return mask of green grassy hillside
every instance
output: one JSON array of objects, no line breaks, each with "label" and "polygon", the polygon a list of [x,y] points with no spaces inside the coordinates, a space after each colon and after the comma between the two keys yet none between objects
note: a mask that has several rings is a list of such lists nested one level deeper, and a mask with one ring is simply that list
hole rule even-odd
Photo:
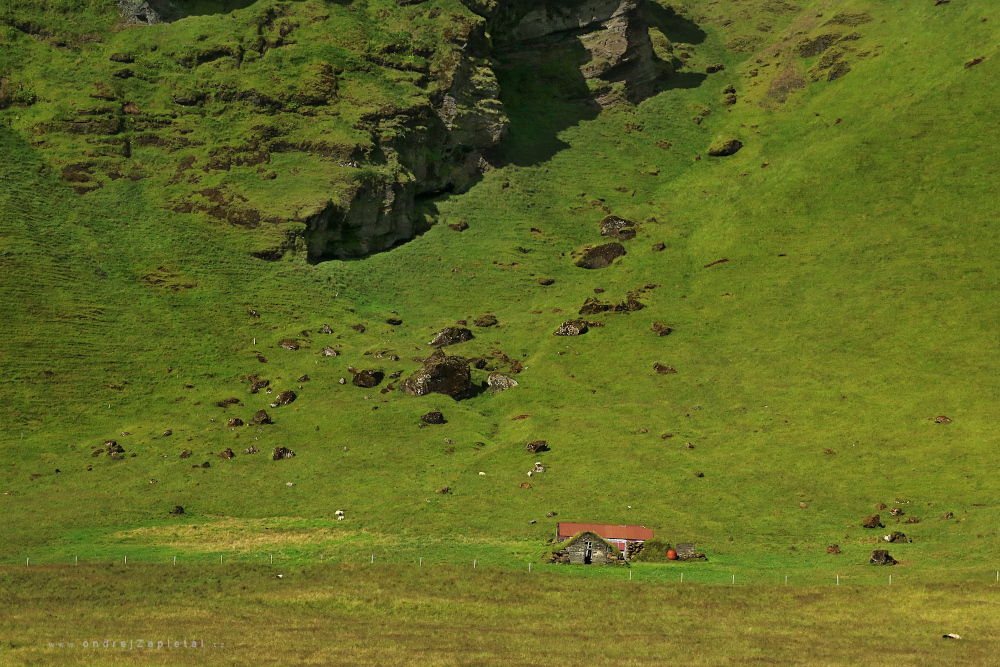
[{"label": "green grassy hillside", "polygon": [[[922,576],[979,577],[995,570],[997,487],[987,468],[997,447],[996,238],[995,81],[998,15],[989,2],[688,2],[658,4],[647,12],[661,54],[677,70],[649,100],[597,112],[563,62],[499,57],[494,67],[511,124],[501,165],[467,192],[424,203],[437,224],[407,244],[362,260],[311,262],[293,248],[277,263],[254,258],[301,223],[274,223],[251,230],[191,208],[163,206],[173,193],[163,178],[107,178],[112,163],[133,161],[158,174],[157,153],[93,158],[102,165],[74,182],[74,151],[93,150],[87,139],[37,135],[45,115],[99,103],[75,76],[108,54],[155,40],[186,45],[238,33],[275,3],[261,1],[224,15],[194,15],[164,27],[116,29],[112,2],[44,14],[81,43],[43,63],[49,40],[6,23],[2,37],[4,87],[23,95],[0,112],[0,204],[5,318],[0,323],[4,563],[115,559],[165,561],[174,554],[261,562],[271,552],[293,561],[379,557],[406,563],[431,552],[439,561],[539,562],[559,520],[643,524],[669,542],[692,541],[709,555],[706,574],[807,571],[818,580],[860,570],[882,533],[901,529],[915,540],[890,551]],[[523,366],[513,390],[461,400],[352,387],[348,366],[412,374],[436,330],[465,319],[476,338],[445,350],[471,358],[500,352]],[[302,192],[327,200],[339,177],[304,152],[300,162],[275,155],[276,181],[262,181],[253,165],[213,174],[285,221]],[[361,41],[339,45],[343,69],[384,31],[403,31],[395,4],[288,2],[299,17],[322,10],[357,22]],[[607,213],[634,220],[639,229],[620,261],[600,271],[577,268],[574,253],[603,241],[598,226]],[[585,317],[602,324],[573,339],[552,334],[591,297],[618,304],[632,292],[645,308]],[[189,127],[194,139],[246,144],[258,119],[213,121],[211,105]],[[343,103],[359,116],[300,117],[291,134],[353,133],[364,108]],[[408,94],[387,67],[353,89],[360,100]],[[861,530],[877,502],[904,509],[901,524],[883,510],[884,531]],[[744,146],[732,157],[708,156],[713,141],[732,135]],[[275,424],[229,429],[231,416],[247,422],[259,408],[268,410]],[[89,454],[109,438],[127,449],[122,461]],[[246,375],[269,378],[275,394],[250,394]],[[449,423],[419,428],[419,416],[437,408]],[[270,409],[278,390],[299,394],[291,405]],[[195,80],[164,60],[176,87]],[[470,318],[494,313],[498,326],[477,329]],[[552,451],[532,456],[523,446],[544,438]],[[293,100],[298,79],[268,94]],[[149,105],[169,93],[164,85],[145,88]],[[275,446],[292,448],[295,459],[271,461]],[[205,149],[193,146],[168,153],[174,162]],[[226,85],[224,67],[198,85]],[[650,329],[654,321],[674,329],[662,338]],[[438,1],[461,17],[470,15],[456,3]],[[301,342],[294,352],[278,346],[287,337]],[[526,477],[536,459],[547,472]]]}]

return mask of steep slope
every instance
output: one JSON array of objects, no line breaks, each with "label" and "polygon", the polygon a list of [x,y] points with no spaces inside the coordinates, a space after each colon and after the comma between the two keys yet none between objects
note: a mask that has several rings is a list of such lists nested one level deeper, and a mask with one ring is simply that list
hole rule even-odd
[{"label": "steep slope", "polygon": [[[22,341],[3,357],[5,390],[17,402],[4,447],[11,558],[31,545],[62,558],[75,550],[102,557],[122,548],[159,558],[170,548],[253,555],[276,543],[303,557],[321,548],[346,558],[369,548],[404,560],[433,542],[441,558],[537,559],[558,519],[645,524],[669,541],[696,541],[713,557],[711,567],[832,569],[826,546],[837,542],[850,563],[861,562],[879,537],[857,527],[878,501],[903,508],[916,541],[893,548],[918,571],[955,565],[949,554],[964,553],[963,567],[982,569],[992,556],[995,485],[981,467],[996,446],[994,304],[999,280],[993,261],[996,163],[982,147],[991,143],[996,22],[984,4],[691,2],[644,8],[651,43],[673,74],[659,80],[654,97],[601,110],[581,69],[589,57],[578,48],[498,51],[495,70],[508,129],[496,167],[464,193],[446,194],[425,206],[439,222],[412,242],[362,260],[307,263],[302,254],[272,264],[252,258],[245,230],[162,209],[151,179],[117,179],[80,196],[44,165],[58,149],[29,145],[25,107],[11,106],[6,169],[19,189],[5,200],[5,232],[22,273],[3,339]],[[514,374],[518,387],[463,400],[380,391],[421,367],[435,332],[462,319],[475,337],[445,351],[486,363],[471,376],[481,386],[492,369]],[[122,345],[84,323],[43,358],[30,346],[47,312],[26,306],[33,280],[52,304],[94,298],[117,335],[153,332],[145,346]],[[71,379],[56,393],[41,374],[66,363],[69,345],[85,344],[87,358],[124,361],[118,377],[89,362],[82,377],[124,387],[121,391]],[[608,214],[634,222],[635,237],[617,236],[627,254],[601,270],[575,266],[585,247],[613,241],[600,233]],[[181,503],[212,538],[177,537],[165,513]],[[299,395],[294,403],[272,409],[275,395],[251,394],[247,376],[255,373]],[[273,537],[242,547],[241,536],[262,533],[264,520],[303,531],[294,544]],[[382,370],[387,378],[374,389],[351,384],[349,368]],[[100,274],[84,271],[89,251],[123,296],[100,295]],[[525,476],[535,459],[524,444],[547,440],[544,474]],[[137,458],[91,457],[88,453],[113,438]],[[60,243],[75,281],[65,285],[51,276]],[[552,336],[564,321],[599,322],[579,337]],[[259,408],[272,414],[274,425],[229,428],[229,417],[247,422]],[[711,157],[708,147],[725,138],[742,143],[735,155]],[[76,214],[91,224],[62,238],[52,230]],[[441,409],[448,423],[421,427],[419,416]],[[591,298],[617,310],[578,313]],[[296,451],[293,459],[270,461],[275,445]],[[499,324],[477,328],[473,320],[489,311]],[[300,341],[298,351],[280,348],[285,337]]]}]

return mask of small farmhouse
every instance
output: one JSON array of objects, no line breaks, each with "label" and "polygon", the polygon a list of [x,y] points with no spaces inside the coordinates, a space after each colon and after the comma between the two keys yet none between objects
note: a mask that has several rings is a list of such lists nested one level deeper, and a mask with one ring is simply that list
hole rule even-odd
[{"label": "small farmhouse", "polygon": [[558,541],[563,542],[582,532],[591,532],[614,546],[627,557],[636,546],[654,537],[653,531],[643,526],[601,524],[573,523],[559,522],[558,527]]},{"label": "small farmhouse", "polygon": [[622,560],[616,547],[591,531],[583,531],[561,544],[559,551],[553,553],[550,558],[550,562],[589,565],[596,565],[621,564]]}]

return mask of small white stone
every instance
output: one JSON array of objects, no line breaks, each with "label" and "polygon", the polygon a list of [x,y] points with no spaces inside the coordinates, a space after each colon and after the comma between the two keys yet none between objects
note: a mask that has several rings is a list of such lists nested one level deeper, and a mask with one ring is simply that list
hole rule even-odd
[{"label": "small white stone", "polygon": [[484,476],[486,475],[486,473],[481,471],[480,470],[479,475]]}]

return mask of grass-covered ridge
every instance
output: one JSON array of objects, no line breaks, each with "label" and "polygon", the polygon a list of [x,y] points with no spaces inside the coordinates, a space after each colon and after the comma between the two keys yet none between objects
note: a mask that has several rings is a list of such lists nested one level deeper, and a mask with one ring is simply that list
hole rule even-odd
[{"label": "grass-covered ridge", "polygon": [[[105,41],[49,48],[71,29],[60,24],[44,39],[3,24],[3,86],[26,83],[40,101],[22,99],[0,112],[3,291],[0,361],[6,561],[117,558],[124,547],[158,561],[174,553],[226,553],[249,561],[283,543],[291,559],[353,559],[373,545],[407,563],[431,545],[459,560],[473,555],[493,563],[540,561],[558,520],[643,524],[668,542],[692,541],[710,556],[705,572],[801,569],[821,574],[862,570],[877,535],[858,526],[880,501],[921,522],[888,526],[915,538],[890,550],[914,572],[942,573],[961,556],[963,577],[994,566],[996,486],[982,466],[997,445],[994,239],[996,162],[990,154],[997,17],[986,3],[842,2],[768,3],[769,8],[689,1],[649,24],[667,40],[677,71],[650,100],[598,113],[570,87],[553,96],[547,82],[572,84],[559,65],[499,60],[496,69],[511,126],[502,166],[466,193],[436,201],[438,224],[408,244],[364,260],[308,264],[300,253],[269,264],[247,252],[274,246],[282,225],[246,229],[163,204],[181,184],[92,169],[99,190],[65,176],[82,152],[122,148],[56,129],[41,145],[37,131],[104,103],[78,82],[76,49],[140,54],[134,67],[176,71],[177,86],[111,77],[156,110],[193,79],[204,87],[231,84],[230,55],[199,65],[195,80],[177,60],[198,51],[201,26],[210,26],[213,52],[234,45],[270,3],[117,33],[112,3],[79,12],[79,24]],[[498,350],[524,366],[515,389],[462,401],[353,387],[348,366],[412,373],[435,330],[489,310],[500,322],[447,351],[472,358]],[[301,115],[287,133],[307,142],[354,132],[343,120],[371,105],[406,102],[405,69],[385,68],[375,77],[337,75],[341,115]],[[393,3],[286,3],[306,32],[308,12],[321,9],[383,37],[406,31]],[[597,226],[608,212],[636,221],[639,231],[619,264],[593,272],[573,266],[572,251],[602,242]],[[254,128],[285,117],[250,113],[215,118],[208,99],[180,118],[192,139],[219,133],[238,149],[252,143]],[[208,185],[234,184],[276,210],[288,202],[282,175],[272,182],[234,161],[229,171],[199,172]],[[576,339],[551,335],[592,296],[615,303],[638,291],[644,310],[590,317],[605,324]],[[272,49],[257,57],[256,79],[238,81],[275,99],[293,99],[309,79],[270,80]],[[325,38],[323,59],[340,68],[369,53],[346,32]],[[251,394],[243,378],[255,372],[300,395],[293,404],[271,410],[273,395]],[[200,150],[193,143],[170,152],[132,142],[133,162],[183,158]],[[305,153],[280,168],[337,180]],[[708,157],[711,142],[732,134],[744,144],[732,157]],[[229,430],[228,417],[248,418],[264,407],[276,424]],[[272,517],[286,517],[296,539],[260,538]],[[217,526],[211,544],[198,549],[180,525]],[[112,438],[128,450],[123,461],[88,454]],[[839,32],[827,50],[803,58],[802,43]],[[449,423],[418,429],[418,416],[442,409]],[[523,445],[544,438],[552,450],[532,459]],[[279,444],[297,452],[294,459],[272,462],[268,453]],[[126,158],[102,154],[88,158],[105,166]],[[277,347],[285,337],[301,341],[297,352]],[[654,321],[674,329],[662,338],[650,330]],[[340,345],[338,357],[319,356],[325,345]],[[829,80],[832,68],[845,61],[851,70]],[[656,374],[653,363],[672,365],[677,374]],[[524,476],[539,457],[549,470]],[[233,461],[216,458],[228,446],[238,453]],[[190,517],[167,517],[179,503]],[[129,118],[125,112],[76,118]],[[36,61],[41,44],[53,61]],[[287,181],[311,193],[309,180]],[[215,406],[233,396],[244,405]]]}]

